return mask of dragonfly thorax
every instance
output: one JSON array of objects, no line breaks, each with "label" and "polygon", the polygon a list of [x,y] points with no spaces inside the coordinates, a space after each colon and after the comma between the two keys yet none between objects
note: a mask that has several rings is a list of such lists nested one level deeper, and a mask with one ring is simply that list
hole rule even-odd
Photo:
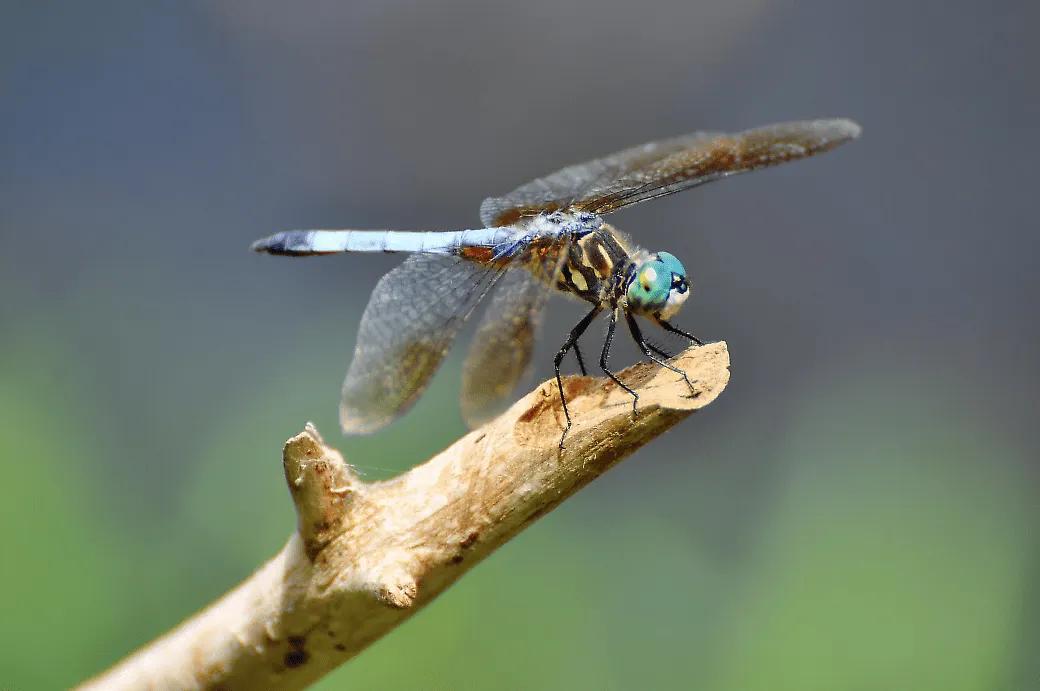
[{"label": "dragonfly thorax", "polygon": [[624,293],[622,285],[632,263],[628,241],[615,229],[601,222],[598,227],[584,228],[575,233],[560,270],[557,287],[562,290],[594,304],[616,306]]},{"label": "dragonfly thorax", "polygon": [[634,246],[624,234],[608,224],[599,221],[596,225],[589,224],[575,233],[559,275],[558,288],[597,305],[620,309],[654,319],[666,320],[675,314],[690,294],[684,266],[674,255],[666,252],[652,253]]}]

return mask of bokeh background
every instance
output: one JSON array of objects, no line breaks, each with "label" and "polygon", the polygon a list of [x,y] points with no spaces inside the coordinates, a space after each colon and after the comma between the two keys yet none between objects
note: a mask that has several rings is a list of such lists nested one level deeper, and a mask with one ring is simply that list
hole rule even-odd
[{"label": "bokeh background", "polygon": [[[733,381],[719,401],[623,463],[478,567],[424,612],[318,685],[323,689],[1040,689],[1040,424],[1040,291],[1037,210],[1039,7],[1028,2],[834,2],[830,0],[423,2],[97,0],[91,3],[9,0],[0,5],[0,503],[4,542],[0,582],[0,688],[63,688],[101,670],[219,596],[281,547],[295,523],[280,467],[281,443],[312,419],[370,479],[390,476],[432,455],[464,432],[456,404],[463,348],[457,348],[414,412],[371,439],[338,438],[336,403],[366,297],[394,257],[271,258],[247,253],[250,241],[282,229],[312,227],[451,229],[476,225],[479,201],[562,166],[648,140],[699,129],[738,129],[788,119],[847,116],[864,124],[863,139],[819,158],[729,180],[634,208],[611,218],[649,248],[671,250],[687,264],[696,291],[678,321],[704,339],[729,341]],[[539,346],[539,380],[581,306],[558,300]],[[634,348],[620,348],[614,363],[635,360]]]}]

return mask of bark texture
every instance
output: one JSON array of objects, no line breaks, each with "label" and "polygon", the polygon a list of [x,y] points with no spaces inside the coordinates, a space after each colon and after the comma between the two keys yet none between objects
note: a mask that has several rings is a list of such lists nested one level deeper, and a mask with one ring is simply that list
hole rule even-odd
[{"label": "bark texture", "polygon": [[560,450],[563,416],[555,381],[546,382],[487,425],[470,433],[433,458],[392,479],[373,483],[360,480],[337,450],[327,446],[312,424],[287,442],[282,453],[285,475],[298,515],[297,529],[280,553],[217,602],[84,685],[81,689],[302,689],[350,659],[418,611],[489,554],[613,465],[718,396],[729,380],[729,357],[725,342],[687,349],[673,363],[687,372],[694,391],[675,373],[648,362],[625,370],[619,377],[639,393],[638,412],[633,416],[632,397],[606,378],[568,377],[563,382],[574,425]]}]

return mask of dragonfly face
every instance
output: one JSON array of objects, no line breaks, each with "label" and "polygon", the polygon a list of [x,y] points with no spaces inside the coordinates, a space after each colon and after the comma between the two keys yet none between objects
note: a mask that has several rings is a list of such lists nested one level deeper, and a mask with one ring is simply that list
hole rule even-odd
[{"label": "dragonfly face", "polygon": [[637,264],[633,264],[627,283],[624,308],[631,312],[658,320],[670,320],[676,313],[689,296],[689,286],[684,267],[674,255],[666,252],[661,252]]},{"label": "dragonfly face", "polygon": [[507,404],[528,367],[541,313],[553,288],[589,302],[591,309],[571,332],[553,360],[566,423],[560,442],[561,449],[571,423],[560,377],[562,358],[573,351],[583,374],[587,371],[577,341],[597,316],[606,310],[609,322],[599,360],[601,370],[633,395],[633,411],[639,396],[608,369],[607,357],[616,325],[621,319],[646,357],[679,374],[693,388],[686,374],[669,363],[667,354],[644,339],[636,316],[699,345],[698,339],[669,323],[689,296],[688,276],[679,259],[667,252],[650,253],[635,246],[624,234],[602,221],[602,216],[626,207],[737,174],[814,155],[858,137],[861,128],[853,121],[837,119],[776,124],[735,134],[703,132],[652,142],[564,169],[521,186],[505,196],[486,199],[481,206],[482,229],[454,231],[312,230],[282,232],[253,244],[254,251],[297,256],[358,252],[402,252],[411,255],[379,281],[362,318],[354,356],[341,392],[341,426],[348,435],[375,432],[402,414],[416,402],[464,323],[482,299],[493,292],[464,367],[462,409],[467,422],[473,427]]}]

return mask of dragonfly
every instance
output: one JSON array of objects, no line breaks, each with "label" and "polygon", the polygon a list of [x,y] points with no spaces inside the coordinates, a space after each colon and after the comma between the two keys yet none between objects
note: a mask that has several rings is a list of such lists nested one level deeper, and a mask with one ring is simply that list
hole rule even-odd
[{"label": "dragonfly", "polygon": [[609,316],[599,359],[600,370],[631,395],[635,415],[639,396],[609,368],[608,357],[616,327],[622,321],[644,356],[679,375],[694,390],[687,374],[669,362],[669,354],[646,339],[638,318],[699,346],[704,343],[671,322],[690,294],[690,281],[682,262],[670,252],[648,252],[602,218],[607,214],[726,177],[808,157],[859,137],[862,128],[849,119],[823,119],[775,124],[735,133],[701,131],[634,147],[566,168],[524,184],[504,196],[485,199],[479,209],[483,228],[445,231],[351,230],[296,230],[281,232],[253,243],[252,250],[275,255],[301,256],[381,252],[409,254],[404,261],[379,279],[361,319],[354,354],[342,388],[339,423],[347,435],[374,433],[413,407],[479,302],[491,295],[463,367],[461,407],[465,421],[473,429],[503,410],[530,367],[540,318],[551,294],[561,292],[585,301],[591,308],[571,330],[553,359],[564,418],[560,449],[572,425],[561,377],[561,363],[572,351],[583,376],[588,373],[578,340],[601,313]]}]

